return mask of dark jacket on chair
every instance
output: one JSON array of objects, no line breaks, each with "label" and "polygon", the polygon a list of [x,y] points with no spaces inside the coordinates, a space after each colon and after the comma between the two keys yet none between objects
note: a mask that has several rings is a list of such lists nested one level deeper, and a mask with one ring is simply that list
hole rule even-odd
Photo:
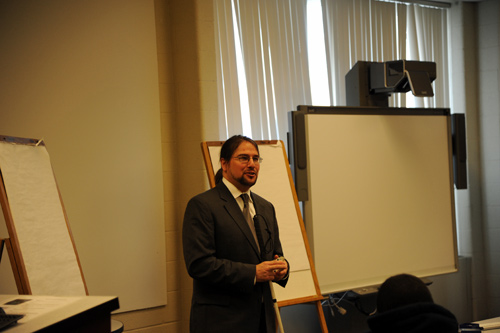
[{"label": "dark jacket on chair", "polygon": [[382,313],[374,315],[368,318],[367,322],[372,333],[435,333],[457,333],[459,329],[459,325],[454,315],[442,306],[432,303],[417,303],[405,306],[386,311]]}]

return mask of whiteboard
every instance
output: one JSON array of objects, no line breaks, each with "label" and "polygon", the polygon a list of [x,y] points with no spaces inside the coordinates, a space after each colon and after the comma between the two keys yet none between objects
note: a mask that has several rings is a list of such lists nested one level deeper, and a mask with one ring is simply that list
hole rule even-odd
[{"label": "whiteboard", "polygon": [[[290,277],[285,288],[278,287],[274,288],[280,306],[293,304],[321,298],[310,256],[307,241],[303,232],[303,224],[296,196],[286,155],[282,141],[265,141],[266,143],[257,141],[260,155],[263,159],[257,183],[252,187],[252,191],[263,197],[274,205],[280,233],[280,238],[285,256],[290,264]],[[219,156],[222,142],[209,142],[202,144],[210,157],[205,156],[211,185],[215,185],[213,176],[220,168]]]},{"label": "whiteboard", "polygon": [[293,142],[305,147],[306,159],[308,200],[304,202],[305,224],[322,294],[356,289],[381,284],[387,277],[400,273],[408,273],[423,277],[453,272],[457,270],[457,259],[450,123],[449,110],[440,112],[417,110],[413,111],[364,109],[330,108],[332,112],[304,113],[303,143]]}]

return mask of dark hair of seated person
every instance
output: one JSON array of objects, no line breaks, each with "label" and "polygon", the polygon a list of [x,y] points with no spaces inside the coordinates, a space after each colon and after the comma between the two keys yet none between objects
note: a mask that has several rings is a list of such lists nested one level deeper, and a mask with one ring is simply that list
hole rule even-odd
[{"label": "dark hair of seated person", "polygon": [[431,294],[429,290],[422,280],[413,275],[405,274],[399,274],[401,275],[396,275],[389,278],[380,286],[377,298],[377,312],[380,313],[406,305],[423,302],[434,303]]},{"label": "dark hair of seated person", "polygon": [[367,323],[372,333],[457,333],[459,327],[457,319],[450,311],[434,302],[429,290],[422,280],[412,275],[406,274],[400,274],[389,278],[380,286],[377,298],[377,313],[367,318]]}]

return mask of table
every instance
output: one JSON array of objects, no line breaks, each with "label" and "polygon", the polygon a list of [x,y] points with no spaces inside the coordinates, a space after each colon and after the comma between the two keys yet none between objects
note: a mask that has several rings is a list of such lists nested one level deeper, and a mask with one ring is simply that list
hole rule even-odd
[{"label": "table", "polygon": [[491,333],[496,333],[500,332],[500,317],[495,317],[497,318],[494,318],[473,322],[479,324],[480,326],[484,328],[484,332]]},{"label": "table", "polygon": [[93,296],[71,297],[23,295],[0,295],[0,306],[4,309],[7,314],[22,314],[26,315],[16,324],[5,331],[9,333],[24,332],[86,332],[107,333],[111,332],[111,312],[119,308],[119,302],[117,297],[101,296]]}]

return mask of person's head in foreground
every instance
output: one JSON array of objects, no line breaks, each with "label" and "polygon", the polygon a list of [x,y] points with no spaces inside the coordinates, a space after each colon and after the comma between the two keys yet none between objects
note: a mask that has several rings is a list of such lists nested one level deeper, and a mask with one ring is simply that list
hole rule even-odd
[{"label": "person's head in foreground", "polygon": [[413,275],[405,274],[400,274],[389,278],[380,286],[377,297],[377,312],[380,313],[396,308],[410,304],[424,302],[433,303],[433,299],[429,290],[422,280]]},{"label": "person's head in foreground", "polygon": [[422,332],[429,333],[435,332],[437,333],[458,332],[458,323],[454,315],[449,311],[443,307],[434,303],[431,293],[423,281],[415,276],[408,274],[399,274],[389,278],[380,286],[377,298],[377,313],[369,317],[367,322],[372,332],[376,333],[380,332],[389,333],[418,333]]}]

